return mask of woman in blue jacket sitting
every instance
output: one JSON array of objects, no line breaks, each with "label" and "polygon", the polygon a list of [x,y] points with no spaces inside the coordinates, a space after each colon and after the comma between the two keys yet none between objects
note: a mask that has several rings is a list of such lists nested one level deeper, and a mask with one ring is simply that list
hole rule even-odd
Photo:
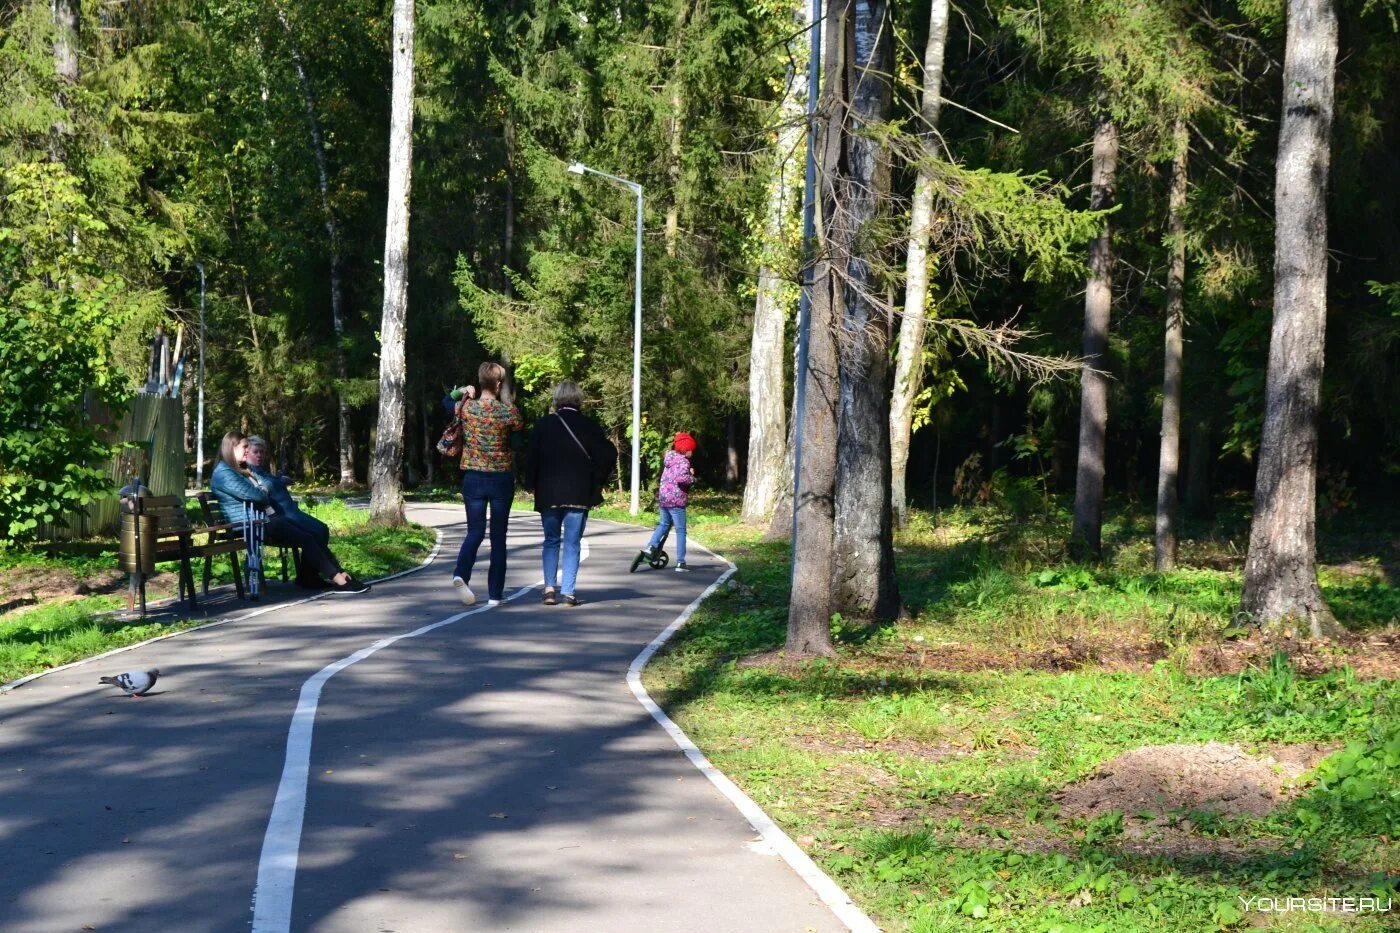
[{"label": "woman in blue jacket sitting", "polygon": [[324,525],[299,510],[291,500],[284,484],[264,471],[260,474],[250,467],[249,440],[239,432],[229,431],[221,441],[220,458],[211,474],[210,488],[221,504],[226,517],[231,521],[240,521],[245,512],[245,505],[250,505],[265,513],[264,541],[275,546],[295,546],[301,550],[302,558],[297,583],[309,588],[327,587],[332,593],[351,594],[367,592],[370,588],[345,572],[327,546],[329,537],[294,519],[294,513],[324,529]]}]

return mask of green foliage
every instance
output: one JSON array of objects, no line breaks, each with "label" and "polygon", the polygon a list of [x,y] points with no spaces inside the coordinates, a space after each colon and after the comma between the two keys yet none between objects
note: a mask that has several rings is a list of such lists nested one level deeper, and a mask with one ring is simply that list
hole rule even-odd
[{"label": "green foliage", "polygon": [[[899,539],[902,590],[908,595],[928,578],[936,594],[913,619],[866,640],[840,639],[838,661],[795,666],[766,660],[783,642],[787,551],[746,534],[727,549],[740,568],[734,582],[703,604],[647,673],[647,685],[718,766],[732,777],[884,927],[918,930],[1179,930],[1244,928],[1261,918],[1241,901],[1262,893],[1395,897],[1392,830],[1400,816],[1400,740],[1394,729],[1400,696],[1395,680],[1360,678],[1346,667],[1320,676],[1304,675],[1281,654],[1237,676],[1193,676],[1169,659],[1140,670],[1061,670],[1012,661],[975,669],[987,653],[1045,645],[1048,619],[1064,620],[1049,638],[1087,638],[1097,630],[1127,641],[1144,624],[1164,638],[1211,645],[1237,602],[1237,585],[1220,572],[1190,567],[1165,575],[1030,561],[1036,529],[1016,535],[988,530],[1016,526],[953,510],[935,532],[914,530]],[[1125,752],[1150,745],[1229,742],[1261,754],[1274,743],[1346,743],[1298,783],[1302,792],[1262,819],[1238,819],[1200,808],[1138,813],[1116,808],[1070,817],[1055,795]],[[1380,931],[1389,917],[1375,914],[1336,920],[1309,914],[1308,929]],[[1134,518],[1114,513],[1108,524],[1131,538]],[[1213,623],[1194,627],[1183,619],[1196,610]]]},{"label": "green foliage", "polygon": [[[125,607],[122,596],[96,595],[49,603],[0,614],[0,683],[32,673],[202,623],[203,619],[150,622],[137,619],[123,620],[113,613]],[[332,533],[331,546],[348,573],[367,581],[419,565],[436,539],[431,530],[415,524],[392,528],[370,526],[367,511],[350,507],[335,499],[321,502],[303,501],[307,511],[326,522]],[[0,554],[0,572],[18,566],[63,569],[81,578],[111,570],[116,565],[114,540],[53,544],[45,550],[16,548]],[[157,565],[158,575],[150,580],[148,596],[174,595],[176,562]],[[230,564],[224,559],[213,564],[213,583],[231,583]]]},{"label": "green foliage", "polygon": [[102,468],[113,447],[93,421],[88,406],[102,405],[119,412],[127,392],[110,352],[114,336],[136,311],[141,299],[130,294],[122,278],[104,269],[99,252],[108,228],[92,213],[76,179],[56,163],[22,162],[0,167],[0,305],[9,309],[0,319],[0,545],[34,538],[41,522],[53,522],[111,489]]}]

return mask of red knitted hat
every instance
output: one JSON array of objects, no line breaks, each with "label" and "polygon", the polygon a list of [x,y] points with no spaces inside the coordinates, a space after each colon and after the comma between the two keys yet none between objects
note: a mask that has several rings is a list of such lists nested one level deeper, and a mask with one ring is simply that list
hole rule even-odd
[{"label": "red knitted hat", "polygon": [[677,452],[684,453],[694,451],[697,445],[695,439],[689,434],[685,432],[680,432],[675,435],[673,447]]}]

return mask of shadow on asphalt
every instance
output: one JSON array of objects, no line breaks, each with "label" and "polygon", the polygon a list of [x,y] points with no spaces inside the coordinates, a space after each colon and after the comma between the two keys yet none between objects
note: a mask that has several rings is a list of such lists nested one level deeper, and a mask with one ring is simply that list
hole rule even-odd
[{"label": "shadow on asphalt", "polygon": [[[606,841],[637,826],[679,835],[694,826],[656,801],[657,783],[699,778],[630,695],[624,671],[637,652],[723,569],[717,562],[694,574],[639,574],[589,592],[586,585],[605,562],[624,570],[637,530],[602,526],[590,530],[592,553],[579,585],[589,604],[545,610],[530,596],[415,639],[406,639],[339,673],[325,687],[317,722],[294,911],[294,929],[344,925],[343,909],[410,894],[420,913],[439,901],[447,919],[467,908],[494,927],[528,924],[612,899],[631,877],[657,867],[646,851],[627,854]],[[281,772],[289,717],[303,682],[322,665],[382,638],[460,612],[442,588],[456,547],[453,534],[435,565],[360,599],[325,600],[299,608],[296,623],[282,623],[278,613],[160,643],[189,657],[189,663],[161,665],[164,691],[139,702],[83,690],[80,684],[124,663],[121,657],[80,670],[72,685],[50,685],[44,702],[0,710],[0,927],[11,931],[136,924],[154,929],[246,930],[262,838]],[[512,559],[511,591],[537,578],[537,563]],[[366,616],[349,622],[336,618],[342,606]]]}]

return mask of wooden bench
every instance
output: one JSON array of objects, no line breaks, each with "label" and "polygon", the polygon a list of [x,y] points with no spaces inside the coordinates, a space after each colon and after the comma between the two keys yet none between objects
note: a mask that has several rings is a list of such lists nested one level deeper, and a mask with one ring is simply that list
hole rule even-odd
[{"label": "wooden bench", "polygon": [[[146,581],[156,562],[179,560],[179,598],[188,600],[191,608],[198,606],[190,559],[205,557],[204,595],[208,595],[209,563],[212,555],[229,552],[240,599],[244,593],[236,553],[220,536],[227,533],[225,529],[212,527],[196,528],[190,521],[183,496],[131,496],[121,501],[121,533],[119,539],[119,567],[131,573],[131,585],[128,597],[128,610],[133,609],[139,595],[141,615],[146,615]],[[204,543],[195,543],[194,539],[198,534],[208,537]],[[242,546],[241,536],[236,540],[240,550]]]},{"label": "wooden bench", "polygon": [[[230,522],[224,512],[220,501],[211,492],[200,492],[198,498],[206,523],[211,527],[229,528],[227,534],[231,540],[236,539],[241,546],[245,541],[241,527],[241,522]],[[299,572],[301,557],[299,549],[289,546],[265,545],[265,547],[278,547],[280,560],[280,575],[283,582],[288,581],[288,551],[291,551],[293,568]],[[207,586],[208,572],[208,564],[206,560],[205,580]]]}]

